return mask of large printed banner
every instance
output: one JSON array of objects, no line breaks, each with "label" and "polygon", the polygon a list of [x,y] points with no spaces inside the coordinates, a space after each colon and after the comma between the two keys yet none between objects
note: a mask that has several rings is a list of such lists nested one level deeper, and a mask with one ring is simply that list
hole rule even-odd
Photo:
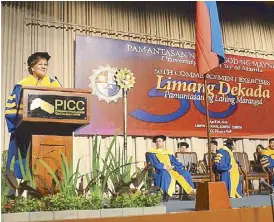
[{"label": "large printed banner", "polygon": [[[114,76],[117,68],[126,68],[135,74],[135,86],[128,92],[128,135],[149,136],[160,134],[175,137],[187,137],[191,136],[206,137],[206,123],[203,76],[197,73],[195,61],[195,50],[186,49],[150,44],[96,37],[76,35],[75,88],[91,88],[92,92],[91,103],[91,123],[77,132],[78,135],[113,135],[118,130],[121,134],[123,130],[123,103],[122,92],[116,85]],[[226,54],[226,62],[207,75],[209,100],[210,120],[210,130],[213,136],[217,137],[268,138],[274,136],[274,86],[274,61]]]}]

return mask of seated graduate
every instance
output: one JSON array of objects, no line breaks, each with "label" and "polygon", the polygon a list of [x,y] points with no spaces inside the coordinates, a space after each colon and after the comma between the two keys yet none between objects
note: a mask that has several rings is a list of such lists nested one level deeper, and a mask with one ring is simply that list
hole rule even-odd
[{"label": "seated graduate", "polygon": [[15,156],[15,167],[14,171],[17,178],[22,179],[21,171],[20,171],[18,159],[18,148],[19,148],[23,158],[26,156],[27,148],[28,150],[28,145],[30,141],[27,141],[26,144],[18,144],[16,140],[16,131],[17,109],[19,115],[22,114],[22,104],[20,104],[20,97],[21,91],[23,86],[32,86],[55,87],[60,87],[60,84],[54,79],[50,78],[46,75],[48,67],[48,62],[51,57],[47,52],[36,52],[28,57],[27,61],[29,74],[28,76],[20,81],[15,85],[11,94],[8,98],[5,109],[5,117],[9,133],[11,133],[10,138],[9,148],[8,150],[7,167],[9,170],[13,156]]},{"label": "seated graduate", "polygon": [[189,152],[189,148],[188,150],[189,147],[189,144],[186,142],[180,142],[177,144],[178,150],[178,152]]},{"label": "seated graduate", "polygon": [[272,139],[269,139],[269,145],[264,149],[270,150],[274,150],[274,138],[270,138]]},{"label": "seated graduate", "polygon": [[256,146],[256,153],[260,155],[261,151],[267,149],[265,148],[264,147],[264,146],[260,144]]},{"label": "seated graduate", "polygon": [[[194,169],[195,171],[195,167],[192,166],[194,165],[189,163],[192,163],[193,159],[191,156],[186,155],[183,159],[181,159],[177,157],[177,160],[183,164],[184,165],[184,169],[189,171],[191,173]],[[187,142],[179,142],[177,145],[178,150],[176,151],[182,153],[186,153],[190,152],[189,145]]]},{"label": "seated graduate", "polygon": [[256,147],[256,152],[253,153],[254,160],[254,164],[253,168],[254,172],[262,172],[262,169],[260,161],[261,152],[266,149],[264,147],[264,146],[260,144],[259,143]]},{"label": "seated graduate", "polygon": [[272,175],[272,180],[271,182],[274,187],[274,184],[274,151],[274,138],[270,138],[272,139],[269,139],[269,145],[266,149],[262,150],[261,149],[260,156],[260,162],[261,164],[265,169],[268,172]]},{"label": "seated graduate", "polygon": [[256,160],[255,164],[260,164],[260,158],[261,152],[264,150],[268,150],[262,145],[260,144],[256,146],[256,152],[254,154],[256,155],[255,162]]},{"label": "seated graduate", "polygon": [[224,182],[225,182],[228,192],[229,197],[232,198],[241,198],[242,196],[242,186],[240,174],[238,169],[238,165],[234,157],[232,152],[233,148],[233,142],[231,139],[227,139],[224,143],[224,146],[217,149],[216,155],[214,160],[214,164],[213,166],[214,172],[217,172],[221,176],[220,180]]},{"label": "seated graduate", "polygon": [[[204,159],[203,160],[207,167],[208,166],[212,165],[212,164],[214,161],[216,154],[218,146],[218,142],[214,140],[212,140],[210,141],[211,157],[211,161],[209,161],[209,154],[207,151],[204,155]],[[207,145],[208,147],[208,144]]]},{"label": "seated graduate", "polygon": [[147,162],[150,162],[155,169],[154,180],[155,178],[155,185],[161,188],[164,192],[164,201],[168,201],[168,196],[172,196],[175,191],[175,185],[177,181],[180,184],[185,192],[184,197],[186,199],[190,199],[189,194],[193,192],[194,187],[191,176],[189,172],[185,170],[183,164],[178,161],[172,153],[171,151],[167,150],[164,146],[164,142],[167,138],[164,136],[154,136],[153,141],[156,145],[156,147],[149,150],[147,157]]}]

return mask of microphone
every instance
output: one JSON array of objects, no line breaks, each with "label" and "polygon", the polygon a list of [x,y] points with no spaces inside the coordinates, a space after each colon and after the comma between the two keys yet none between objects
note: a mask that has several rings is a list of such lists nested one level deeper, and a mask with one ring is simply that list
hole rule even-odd
[{"label": "microphone", "polygon": [[53,77],[57,80],[61,87],[63,87],[59,80],[58,80],[57,76]]},{"label": "microphone", "polygon": [[267,187],[272,193],[273,191],[273,187],[264,180],[266,179],[261,178],[260,181],[260,183]]}]

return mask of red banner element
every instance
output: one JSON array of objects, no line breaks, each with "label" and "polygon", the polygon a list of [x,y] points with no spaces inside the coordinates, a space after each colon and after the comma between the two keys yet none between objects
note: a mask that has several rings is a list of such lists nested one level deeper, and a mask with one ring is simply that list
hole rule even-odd
[{"label": "red banner element", "polygon": [[[91,99],[91,124],[78,131],[77,135],[113,135],[118,128],[122,134],[123,126],[123,100],[114,80],[115,68],[127,68],[134,74],[136,83],[128,93],[128,135],[147,136],[162,134],[173,137],[206,137],[206,124],[204,98],[203,76],[197,73],[194,50],[168,47],[157,45],[86,36],[76,36],[76,61],[75,88],[91,88],[93,92]],[[274,61],[240,56],[226,55],[225,63],[208,74],[208,90],[210,98],[209,103],[212,136],[216,137],[267,138],[274,136],[274,122],[273,118],[274,102],[273,96],[274,90],[273,86],[274,78]]]}]

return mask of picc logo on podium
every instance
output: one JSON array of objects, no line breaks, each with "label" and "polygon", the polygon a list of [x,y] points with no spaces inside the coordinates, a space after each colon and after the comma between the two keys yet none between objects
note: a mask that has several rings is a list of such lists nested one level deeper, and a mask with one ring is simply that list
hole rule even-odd
[{"label": "picc logo on podium", "polygon": [[87,119],[87,98],[83,96],[84,97],[78,96],[68,96],[46,95],[28,94],[28,117],[46,118],[61,119]]},{"label": "picc logo on podium", "polygon": [[47,102],[39,98],[37,98],[33,100],[32,101],[30,105],[30,111],[34,110],[39,108],[46,112],[50,114],[54,113],[54,106]]}]

